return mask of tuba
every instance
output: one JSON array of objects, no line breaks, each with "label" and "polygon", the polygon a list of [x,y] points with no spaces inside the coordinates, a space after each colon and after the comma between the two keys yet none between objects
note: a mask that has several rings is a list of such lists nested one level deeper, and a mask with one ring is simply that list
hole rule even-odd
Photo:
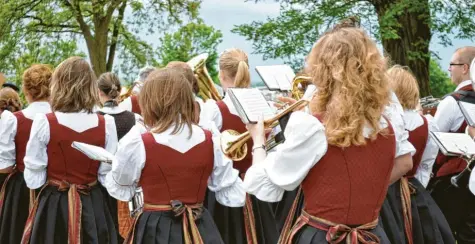
[{"label": "tuba", "polygon": [[303,96],[308,85],[311,84],[311,78],[307,76],[299,75],[300,76],[295,76],[295,77],[292,82],[292,87],[291,94],[292,98],[297,99],[295,100],[300,100]]},{"label": "tuba", "polygon": [[187,63],[193,71],[198,81],[199,90],[198,95],[205,101],[209,99],[214,99],[212,100],[218,101],[222,99],[220,94],[215,86],[213,81],[208,72],[206,66],[206,61],[208,57],[208,53],[204,53],[197,56],[188,61]]}]

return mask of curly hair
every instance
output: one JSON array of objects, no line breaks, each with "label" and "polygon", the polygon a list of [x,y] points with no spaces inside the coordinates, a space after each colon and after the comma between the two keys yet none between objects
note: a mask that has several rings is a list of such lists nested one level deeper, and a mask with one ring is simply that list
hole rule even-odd
[{"label": "curly hair", "polygon": [[318,89],[310,104],[312,113],[320,116],[325,126],[327,139],[329,144],[341,147],[347,147],[351,145],[366,145],[366,140],[363,134],[364,127],[368,126],[373,129],[369,139],[374,140],[381,131],[379,124],[384,107],[388,104],[390,99],[389,86],[386,74],[386,60],[380,53],[374,41],[360,28],[339,26],[325,33],[315,44],[308,57],[307,62],[306,73],[312,77],[312,81]]},{"label": "curly hair", "polygon": [[23,93],[30,95],[33,101],[37,101],[41,100],[48,99],[50,95],[50,85],[52,74],[52,69],[48,65],[40,64],[36,64],[31,66],[31,67],[24,71],[22,79],[23,79]]},{"label": "curly hair", "polygon": [[0,89],[0,111],[2,111],[7,110],[11,112],[15,112],[20,111],[22,106],[21,105],[20,98],[17,92],[11,88],[6,87],[8,88],[4,88]]},{"label": "curly hair", "polygon": [[419,89],[417,81],[415,77],[408,68],[399,65],[395,65],[387,71],[391,88],[394,92],[398,98],[401,104],[404,109],[412,110],[416,109],[419,103],[420,96],[419,93]]}]

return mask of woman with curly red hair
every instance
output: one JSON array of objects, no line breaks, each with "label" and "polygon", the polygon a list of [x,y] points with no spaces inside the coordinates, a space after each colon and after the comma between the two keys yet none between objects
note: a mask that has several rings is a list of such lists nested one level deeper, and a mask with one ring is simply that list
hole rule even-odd
[{"label": "woman with curly red hair", "polygon": [[285,190],[293,190],[301,184],[304,197],[304,205],[301,215],[290,232],[285,228],[280,237],[280,243],[359,243],[390,243],[382,228],[378,224],[379,212],[389,185],[407,172],[412,165],[410,151],[401,150],[405,138],[400,138],[390,120],[384,116],[385,110],[391,102],[391,94],[386,74],[386,61],[380,53],[375,43],[363,30],[353,27],[338,27],[324,34],[317,42],[308,56],[306,73],[312,77],[312,81],[318,89],[310,103],[311,115],[300,111],[292,113],[284,133],[286,140],[277,150],[267,155],[260,145],[265,145],[265,134],[262,121],[255,125],[248,125],[255,147],[253,155],[253,164],[244,177],[244,185],[249,193],[264,201],[275,202],[280,200]]}]

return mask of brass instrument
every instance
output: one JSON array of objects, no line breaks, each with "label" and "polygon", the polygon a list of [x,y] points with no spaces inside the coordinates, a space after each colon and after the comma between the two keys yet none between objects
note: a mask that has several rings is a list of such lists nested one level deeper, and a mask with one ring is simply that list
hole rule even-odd
[{"label": "brass instrument", "polygon": [[428,97],[421,98],[420,101],[420,106],[421,104],[423,114],[430,114],[433,116],[434,116],[437,109],[438,103],[439,105],[440,100],[439,98],[435,98],[432,96],[426,96]]},{"label": "brass instrument", "polygon": [[133,197],[128,203],[130,215],[131,217],[135,217],[142,211],[144,203],[144,200],[143,191],[141,187],[137,187],[135,190],[135,193]]},{"label": "brass instrument", "polygon": [[[226,156],[234,161],[239,161],[243,159],[247,154],[248,150],[246,142],[251,138],[249,131],[244,133],[240,134],[236,131],[232,130],[226,130],[222,132],[220,139],[221,148],[223,152]],[[264,128],[271,128],[276,126],[279,119],[283,117],[291,112],[298,107],[307,105],[310,102],[306,100],[299,100],[272,118],[264,121]]]},{"label": "brass instrument", "polygon": [[208,57],[208,53],[204,53],[193,58],[186,63],[192,68],[192,69],[198,81],[199,90],[198,95],[205,101],[209,99],[214,99],[212,100],[218,101],[222,99],[217,89],[214,84],[214,83],[207,70],[206,65],[206,61]]},{"label": "brass instrument", "polygon": [[303,96],[308,85],[312,83],[310,77],[306,76],[299,75],[294,78],[292,82],[292,87],[291,94],[292,98],[297,99],[295,100],[300,100]]},{"label": "brass instrument", "polygon": [[467,162],[467,166],[466,167],[462,172],[457,175],[451,177],[451,184],[456,187],[468,187],[470,176],[472,171],[475,166],[475,155],[463,155],[462,158]]},{"label": "brass instrument", "polygon": [[118,99],[117,97],[117,102],[120,103],[129,97],[133,94],[133,89],[138,85],[142,83],[138,81],[136,81],[136,83],[135,81],[129,89],[128,89],[126,93],[119,95]]}]

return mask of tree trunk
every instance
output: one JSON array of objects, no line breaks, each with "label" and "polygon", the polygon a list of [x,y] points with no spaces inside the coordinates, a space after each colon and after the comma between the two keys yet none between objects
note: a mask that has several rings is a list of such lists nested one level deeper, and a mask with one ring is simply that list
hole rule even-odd
[{"label": "tree trunk", "polygon": [[[429,76],[429,64],[430,60],[429,45],[431,38],[431,32],[429,24],[430,17],[430,13],[428,0],[417,1],[417,7],[409,6],[403,10],[400,14],[395,17],[398,22],[400,27],[395,27],[399,38],[395,39],[388,39],[382,38],[382,42],[385,53],[391,60],[391,64],[398,64],[404,66],[408,66],[415,76],[418,82],[421,97],[430,95]],[[397,4],[400,0],[392,0],[388,1],[378,1],[374,4],[381,26],[381,19],[391,7],[394,7],[393,4]]]},{"label": "tree trunk", "polygon": [[100,28],[95,29],[96,35],[90,38],[90,41],[86,37],[86,42],[89,56],[91,64],[96,76],[99,76],[107,71],[107,66],[106,68],[107,60],[107,53],[108,47],[107,43],[108,39],[107,32],[107,28],[105,28],[105,31]]}]

